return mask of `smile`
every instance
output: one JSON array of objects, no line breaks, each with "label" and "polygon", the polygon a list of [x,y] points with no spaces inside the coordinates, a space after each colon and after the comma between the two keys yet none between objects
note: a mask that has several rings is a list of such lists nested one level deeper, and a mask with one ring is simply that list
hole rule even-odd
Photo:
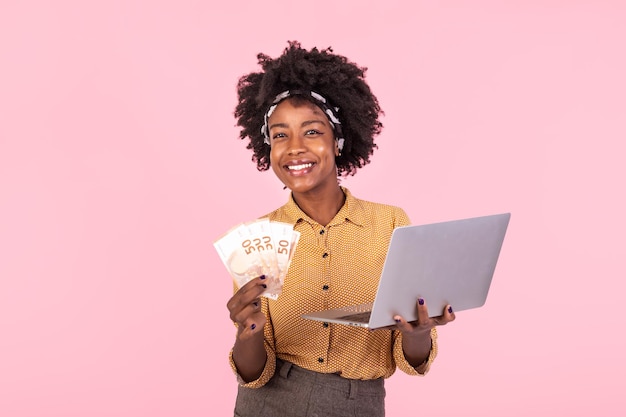
[{"label": "smile", "polygon": [[291,165],[287,165],[286,168],[290,171],[297,171],[307,169],[312,167],[313,165],[313,163],[305,163],[307,164]]}]

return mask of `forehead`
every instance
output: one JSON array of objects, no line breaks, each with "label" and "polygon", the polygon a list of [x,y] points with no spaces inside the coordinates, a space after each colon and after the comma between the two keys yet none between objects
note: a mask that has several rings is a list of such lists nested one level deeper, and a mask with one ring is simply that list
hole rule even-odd
[{"label": "forehead", "polygon": [[294,96],[284,100],[278,104],[276,108],[270,117],[270,120],[278,118],[287,117],[298,115],[305,116],[314,116],[323,118],[322,120],[326,121],[326,116],[322,110],[317,105],[306,99],[298,96]]}]

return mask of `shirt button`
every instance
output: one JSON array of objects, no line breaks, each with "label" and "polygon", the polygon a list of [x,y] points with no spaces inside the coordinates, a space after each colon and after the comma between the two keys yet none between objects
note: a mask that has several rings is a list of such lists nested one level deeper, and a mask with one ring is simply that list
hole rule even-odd
[{"label": "shirt button", "polygon": [[328,257],[328,253],[324,253],[322,256],[323,258],[327,258]]},{"label": "shirt button", "polygon": [[322,235],[326,232],[325,231],[323,228],[322,230],[320,230],[319,234]]},{"label": "shirt button", "polygon": [[318,360],[319,363],[323,363],[324,361],[325,360],[321,357],[319,357]]},{"label": "shirt button", "polygon": [[327,322],[323,322],[323,326],[324,328],[328,328],[329,327],[329,323]]},{"label": "shirt button", "polygon": [[321,288],[326,291],[327,290],[329,289],[329,286],[327,285],[325,285]]}]

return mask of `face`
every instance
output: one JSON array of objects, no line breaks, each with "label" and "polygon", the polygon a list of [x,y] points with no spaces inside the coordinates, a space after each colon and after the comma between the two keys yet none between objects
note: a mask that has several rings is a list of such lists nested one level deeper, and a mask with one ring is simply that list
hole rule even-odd
[{"label": "face", "polygon": [[271,147],[270,158],[272,169],[285,186],[297,194],[316,193],[333,190],[338,186],[337,173],[335,158],[338,154],[334,133],[327,117],[320,108],[307,101],[294,101],[294,99],[286,99],[278,105],[268,120]]}]

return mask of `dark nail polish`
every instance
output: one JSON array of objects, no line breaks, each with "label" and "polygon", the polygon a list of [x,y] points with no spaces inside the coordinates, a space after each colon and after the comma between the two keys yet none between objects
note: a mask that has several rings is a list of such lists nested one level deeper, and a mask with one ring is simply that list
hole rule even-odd
[{"label": "dark nail polish", "polygon": [[420,298],[418,300],[419,305],[424,305],[424,299]]},{"label": "dark nail polish", "polygon": [[256,324],[253,324],[250,326],[253,331],[256,327]]},{"label": "dark nail polish", "polygon": [[253,302],[253,305],[256,307],[258,307],[258,302],[254,301],[256,302]]},{"label": "dark nail polish", "polygon": [[448,309],[448,311],[450,314],[453,313],[453,310],[451,306],[449,306]]},{"label": "dark nail polish", "polygon": [[396,323],[398,323],[402,320],[399,319],[394,319]]},{"label": "dark nail polish", "polygon": [[264,288],[267,288],[267,285],[266,284],[262,284],[260,285]]},{"label": "dark nail polish", "polygon": [[262,280],[266,279],[266,276],[265,275],[261,275],[259,278]]}]

